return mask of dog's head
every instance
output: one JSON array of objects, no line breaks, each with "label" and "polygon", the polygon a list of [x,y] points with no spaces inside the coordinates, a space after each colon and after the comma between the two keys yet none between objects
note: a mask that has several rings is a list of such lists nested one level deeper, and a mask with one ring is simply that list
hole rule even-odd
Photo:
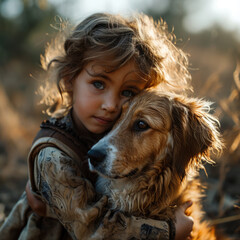
[{"label": "dog's head", "polygon": [[141,175],[142,172],[154,167],[157,162],[158,168],[164,169],[168,168],[181,179],[184,178],[186,169],[190,166],[200,166],[203,159],[210,161],[209,150],[221,150],[221,143],[217,128],[218,122],[213,116],[209,114],[209,103],[198,99],[188,99],[184,97],[180,97],[162,94],[154,90],[147,90],[138,95],[130,102],[123,107],[123,112],[120,119],[116,124],[112,131],[97,143],[92,148],[88,153],[90,170],[95,171],[108,178],[128,178]]}]

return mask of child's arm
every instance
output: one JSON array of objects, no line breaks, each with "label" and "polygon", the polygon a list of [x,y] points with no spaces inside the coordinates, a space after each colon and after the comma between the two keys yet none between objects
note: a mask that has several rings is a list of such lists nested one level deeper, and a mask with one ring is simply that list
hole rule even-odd
[{"label": "child's arm", "polygon": [[96,202],[96,196],[95,191],[91,183],[87,179],[83,178],[83,175],[80,162],[79,164],[59,149],[52,147],[46,147],[41,150],[35,159],[34,166],[34,177],[35,185],[37,189],[36,193],[40,195],[47,206],[47,210],[51,210],[46,212],[47,216],[55,218],[59,220],[72,237],[74,239],[83,239],[93,230],[90,228],[94,227],[94,222],[101,214],[101,212],[106,204],[106,197]]},{"label": "child's arm", "polygon": [[[186,209],[192,204],[188,202],[181,206],[177,209],[175,217],[176,217],[176,221],[175,225],[176,233],[175,240],[185,240],[190,234],[192,230],[193,224],[193,219],[185,214]],[[34,196],[31,192],[30,187],[28,182],[26,189],[27,197],[29,204],[35,213],[36,213],[41,216],[46,216],[46,204],[45,204],[40,200],[35,197]],[[160,234],[163,234],[163,227],[165,226],[166,230],[166,234],[170,235],[169,234],[170,231],[175,231],[173,230],[169,230],[170,225],[164,225],[165,222],[159,221],[156,222],[162,225],[158,227],[160,227],[159,229],[162,233]],[[107,222],[105,219],[105,225],[109,227],[109,222],[113,222],[113,220],[106,218],[108,217],[106,214],[105,218],[109,220]],[[143,233],[146,232],[144,228],[142,229]],[[146,218],[145,220],[145,224],[147,224]],[[141,229],[140,225],[137,229]],[[101,232],[102,229],[97,229]],[[156,229],[152,228],[154,231],[158,229]],[[116,225],[116,222],[113,223]],[[153,227],[149,225],[151,229],[151,227]],[[174,235],[174,233],[171,234]],[[169,239],[171,238],[166,238]]]},{"label": "child's arm", "polygon": [[31,190],[30,183],[29,179],[26,185],[25,190],[27,198],[28,203],[33,211],[40,216],[45,217],[47,216],[47,212],[46,214],[47,209],[47,205],[40,199],[36,198],[33,194]]},{"label": "child's arm", "polygon": [[[95,192],[89,181],[81,177],[81,172],[79,168],[72,159],[67,156],[58,149],[49,147],[40,151],[40,152],[36,160],[37,171],[36,169],[37,176],[35,176],[37,186],[45,202],[48,205],[55,216],[69,232],[73,238],[82,239],[82,235],[88,235],[88,239],[102,239],[103,235],[105,239],[114,239],[114,235],[118,239],[128,239],[129,237],[144,238],[148,235],[153,239],[159,239],[159,235],[163,239],[170,239],[171,231],[168,223],[164,221],[159,221],[148,219],[138,219],[134,217],[127,217],[119,212],[112,213],[109,211],[104,217],[99,227],[95,228],[93,223],[100,215],[105,203],[104,199],[96,203],[96,205],[89,205],[89,200],[93,200]],[[90,238],[89,234],[91,233],[95,233]]]},{"label": "child's arm", "polygon": [[[96,231],[95,235],[100,237],[95,239],[101,239],[101,236],[104,236],[104,239],[129,239],[132,237],[136,237],[133,239],[150,239],[173,240],[186,240],[190,236],[193,226],[193,219],[185,214],[186,209],[191,206],[191,202],[187,202],[178,208],[175,215],[176,221],[175,225],[172,220],[168,222],[156,220],[139,218],[132,216],[127,216],[120,212],[114,212],[109,210],[105,216],[100,226]],[[174,233],[176,229],[176,234]]]}]

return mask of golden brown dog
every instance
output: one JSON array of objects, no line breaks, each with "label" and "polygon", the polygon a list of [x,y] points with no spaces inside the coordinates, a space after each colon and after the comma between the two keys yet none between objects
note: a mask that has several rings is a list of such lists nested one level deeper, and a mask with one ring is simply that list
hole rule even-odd
[{"label": "golden brown dog", "polygon": [[210,104],[202,100],[161,94],[155,90],[147,90],[137,96],[123,108],[123,112],[121,117],[111,132],[97,143],[89,152],[89,165],[91,170],[97,172],[100,176],[97,186],[97,190],[101,193],[107,195],[112,208],[124,211],[137,216],[144,216],[150,218],[167,219],[173,217],[175,207],[190,199],[194,202],[193,206],[189,212],[194,219],[194,228],[192,234],[192,239],[215,239],[214,232],[202,219],[202,212],[200,203],[201,189],[199,181],[197,180],[198,170],[204,162],[211,162],[210,155],[210,151],[213,150],[217,152],[221,151],[222,145],[218,128],[218,121],[209,112]]}]

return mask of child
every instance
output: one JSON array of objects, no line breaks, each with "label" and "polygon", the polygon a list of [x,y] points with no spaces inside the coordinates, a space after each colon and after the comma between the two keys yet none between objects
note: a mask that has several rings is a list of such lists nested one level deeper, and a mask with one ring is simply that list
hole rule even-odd
[{"label": "child", "polygon": [[[122,104],[147,87],[158,86],[167,91],[183,91],[189,88],[188,82],[190,77],[187,67],[187,58],[183,52],[175,47],[172,42],[173,34],[168,33],[166,24],[162,22],[156,23],[150,18],[142,14],[138,14],[131,18],[124,18],[117,15],[103,14],[99,13],[91,15],[79,24],[65,41],[64,50],[54,57],[46,55],[43,64],[45,64],[51,74],[50,78],[57,82],[57,87],[61,97],[49,91],[44,91],[47,100],[51,101],[52,118],[41,125],[41,129],[34,141],[28,157],[30,179],[32,192],[29,198],[39,198],[47,205],[47,211],[44,217],[34,213],[27,202],[26,193],[24,193],[4,223],[0,230],[1,239],[93,239],[185,239],[190,234],[193,221],[183,213],[190,204],[180,206],[176,213],[176,238],[174,221],[161,221],[149,219],[143,219],[125,215],[121,212],[113,212],[107,209],[107,198],[96,194],[94,190],[95,175],[89,172],[86,155],[91,146],[109,131],[121,113]],[[51,44],[49,50],[51,54]]]}]

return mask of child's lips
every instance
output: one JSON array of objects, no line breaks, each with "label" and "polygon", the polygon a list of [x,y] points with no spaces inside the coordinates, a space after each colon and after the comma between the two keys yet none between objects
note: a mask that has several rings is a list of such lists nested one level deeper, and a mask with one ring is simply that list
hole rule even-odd
[{"label": "child's lips", "polygon": [[108,124],[112,124],[114,121],[114,119],[102,117],[95,117],[97,116],[93,117],[101,124],[107,125]]}]

